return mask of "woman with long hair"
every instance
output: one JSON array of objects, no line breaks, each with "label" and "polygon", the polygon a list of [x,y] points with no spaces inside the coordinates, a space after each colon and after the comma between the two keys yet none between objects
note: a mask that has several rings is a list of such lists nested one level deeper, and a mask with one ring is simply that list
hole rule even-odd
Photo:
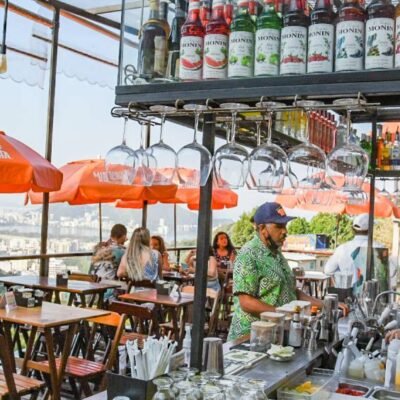
[{"label": "woman with long hair", "polygon": [[226,232],[218,232],[214,238],[212,248],[213,246],[214,255],[217,261],[218,268],[225,269],[232,268],[234,261],[236,257],[236,251],[233,245],[229,236]]},{"label": "woman with long hair", "polygon": [[153,250],[156,250],[160,252],[161,256],[162,265],[162,269],[165,271],[169,271],[170,269],[169,259],[169,255],[165,245],[165,241],[164,240],[161,236],[157,235],[152,235],[151,238],[150,245]]},{"label": "woman with long hair", "polygon": [[134,230],[127,249],[122,259],[117,272],[117,277],[127,277],[133,281],[148,280],[155,281],[161,274],[161,256],[159,252],[150,248],[150,233],[148,229],[142,227]]}]

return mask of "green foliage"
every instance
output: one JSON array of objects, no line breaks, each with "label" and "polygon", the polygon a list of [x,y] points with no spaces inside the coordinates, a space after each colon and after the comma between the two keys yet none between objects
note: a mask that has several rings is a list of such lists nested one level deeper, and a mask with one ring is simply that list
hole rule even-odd
[{"label": "green foliage", "polygon": [[233,243],[236,246],[242,246],[253,237],[255,232],[253,224],[249,221],[255,212],[255,208],[251,212],[247,213],[243,213],[240,217],[238,221],[233,224],[231,229],[229,233]]},{"label": "green foliage", "polygon": [[[317,234],[326,234],[330,239],[330,247],[334,248],[341,244],[350,240],[355,236],[352,229],[352,220],[346,215],[339,215],[328,213],[319,213],[312,218],[309,224],[310,233]],[[337,243],[335,242],[337,237]]]},{"label": "green foliage", "polygon": [[310,227],[308,221],[304,218],[302,216],[291,221],[288,226],[288,234],[306,234],[310,233]]}]

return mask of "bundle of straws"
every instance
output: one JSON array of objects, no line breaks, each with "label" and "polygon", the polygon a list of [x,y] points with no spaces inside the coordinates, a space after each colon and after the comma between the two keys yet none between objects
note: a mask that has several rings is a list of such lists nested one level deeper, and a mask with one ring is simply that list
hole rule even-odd
[{"label": "bundle of straws", "polygon": [[158,339],[154,337],[150,337],[144,340],[142,350],[139,349],[138,340],[127,341],[126,346],[128,356],[130,364],[131,376],[143,380],[150,380],[167,372],[171,356],[175,353],[175,351],[178,343],[170,341],[167,337]]}]

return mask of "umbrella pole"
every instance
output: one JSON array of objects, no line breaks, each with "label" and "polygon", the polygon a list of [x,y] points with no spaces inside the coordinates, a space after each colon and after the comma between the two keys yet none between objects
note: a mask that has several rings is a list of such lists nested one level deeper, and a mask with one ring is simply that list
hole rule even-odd
[{"label": "umbrella pole", "polygon": [[101,201],[98,205],[98,209],[99,223],[99,242],[102,242],[102,204]]},{"label": "umbrella pole", "polygon": [[[142,214],[142,224],[141,226],[145,228],[147,227],[147,214],[148,202],[146,199],[143,203]],[[149,146],[150,142],[151,129],[151,125],[149,122],[146,124],[146,128],[144,142],[144,148],[146,148]],[[143,13],[143,9],[142,7],[142,11]]]},{"label": "umbrella pole", "polygon": [[[48,100],[47,126],[46,133],[46,141],[45,158],[51,162],[52,154],[53,131],[54,125],[55,96],[57,71],[58,49],[60,17],[60,9],[56,6],[54,9],[51,53],[50,78]],[[46,256],[47,252],[48,230],[49,210],[49,193],[43,193],[42,219],[41,221],[40,264],[39,276],[49,276],[49,260]]]},{"label": "umbrella pole", "polygon": [[174,218],[173,223],[174,221],[174,248],[178,247],[177,246],[177,206],[175,202],[174,205]]},{"label": "umbrella pole", "polygon": [[145,228],[147,227],[147,218],[148,202],[146,199],[144,202],[143,200],[142,217],[142,227]]}]

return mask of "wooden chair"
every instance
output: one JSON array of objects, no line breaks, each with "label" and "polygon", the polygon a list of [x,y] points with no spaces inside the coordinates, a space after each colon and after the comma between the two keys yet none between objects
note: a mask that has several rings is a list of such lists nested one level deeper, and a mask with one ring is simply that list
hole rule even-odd
[{"label": "wooden chair", "polygon": [[[207,288],[206,295],[207,299],[211,302],[211,310],[208,312],[206,309],[207,316],[207,320],[204,328],[207,336],[213,336],[215,335],[218,322],[219,311],[220,305],[220,291],[216,291],[212,289]],[[188,285],[181,288],[182,293],[189,293],[194,294],[195,286]],[[162,329],[171,330],[172,328],[172,322],[160,324],[161,331]],[[187,322],[192,323],[193,306],[189,306],[188,318]],[[181,314],[181,318],[179,322],[179,326],[182,326],[183,320],[182,321],[183,314]]]},{"label": "wooden chair", "polygon": [[6,399],[15,400],[19,399],[23,396],[30,394],[32,399],[37,397],[39,390],[45,386],[44,382],[31,378],[13,373],[9,350],[6,346],[6,342],[4,336],[0,333],[0,357],[3,371],[0,374],[0,399]]},{"label": "wooden chair", "polygon": [[155,335],[157,338],[160,337],[160,332],[158,318],[155,310],[145,306],[119,301],[112,301],[109,306],[109,310],[121,314],[125,314],[131,323],[131,328],[129,332],[127,328],[121,338],[120,344],[125,345],[128,340],[133,340],[138,339],[140,345],[147,336],[151,335]]},{"label": "wooden chair", "polygon": [[[69,280],[81,281],[86,282],[92,282],[96,283],[100,281],[100,279],[97,275],[93,274],[88,274],[73,272],[74,273],[69,273]],[[81,303],[80,299],[74,293],[70,293],[68,301],[68,305],[70,306],[73,304],[77,306],[79,306]],[[96,295],[89,295],[89,299],[85,303],[89,306],[87,307],[92,307],[96,298]]]},{"label": "wooden chair", "polygon": [[131,293],[130,292],[133,287],[138,287],[153,288],[153,290],[156,286],[155,285],[155,281],[145,280],[136,281],[129,279],[127,279],[127,293]]},{"label": "wooden chair", "polygon": [[[68,378],[75,398],[79,400],[82,390],[86,397],[93,395],[88,381],[101,377],[100,390],[105,390],[105,378],[104,374],[107,370],[111,370],[115,364],[119,345],[126,321],[126,316],[113,312],[108,315],[87,320],[88,336],[88,344],[85,357],[83,358],[72,356],[68,358],[64,376]],[[97,340],[100,332],[105,345],[101,352],[99,350],[99,345],[101,341]],[[57,357],[56,364],[58,367],[61,359]],[[48,361],[44,361],[40,363],[48,366]],[[80,385],[80,390],[78,390],[77,381]],[[91,328],[88,324],[92,324]]]}]

